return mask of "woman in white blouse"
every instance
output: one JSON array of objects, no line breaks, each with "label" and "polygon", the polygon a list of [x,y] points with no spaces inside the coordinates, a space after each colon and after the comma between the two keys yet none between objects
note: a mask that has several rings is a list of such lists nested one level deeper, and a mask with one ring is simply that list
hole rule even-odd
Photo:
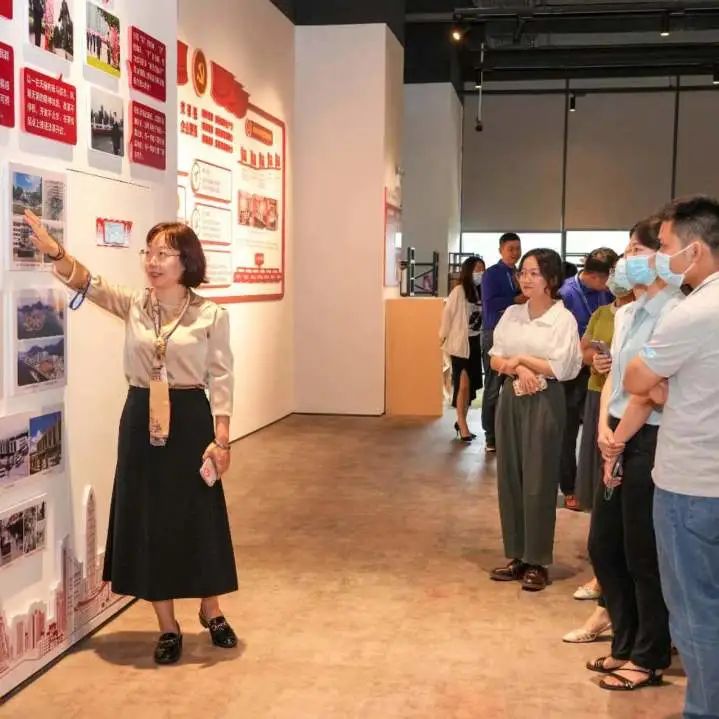
[{"label": "woman in white blouse", "polygon": [[103,579],[111,582],[113,592],[152,601],[162,631],[153,656],[159,665],[179,661],[182,649],[182,635],[174,613],[174,598],[200,598],[199,620],[217,647],[231,648],[237,645],[237,637],[220,610],[218,596],[237,589],[237,577],[222,482],[202,481],[201,467],[219,476],[229,468],[229,420],[232,410],[233,377],[227,312],[192,291],[205,280],[206,263],[201,244],[192,229],[181,223],[164,223],[151,228],[142,252],[148,287],[140,292],[106,283],[101,277],[94,276],[51,237],[35,214],[25,211],[36,248],[54,261],[55,276],[84,297],[125,321],[125,373],[130,387],[120,423],[117,465],[111,505]]},{"label": "woman in white blouse", "polygon": [[497,420],[497,467],[500,513],[505,553],[510,563],[492,571],[490,577],[498,581],[522,581],[523,590],[542,591],[549,582],[546,567],[552,563],[560,455],[566,413],[562,382],[575,378],[581,369],[582,358],[576,320],[559,299],[558,293],[563,279],[561,258],[554,250],[536,249],[527,253],[520,264],[519,279],[522,292],[529,299],[526,304],[512,306],[505,312],[495,330],[493,347],[490,352],[492,368],[506,376],[499,401]]},{"label": "woman in white blouse", "polygon": [[443,348],[449,355],[451,360],[453,389],[452,406],[456,408],[457,416],[455,428],[458,438],[465,442],[470,442],[477,436],[470,432],[467,422],[467,417],[469,406],[483,385],[480,334],[482,319],[481,294],[481,282],[486,266],[483,259],[472,255],[462,263],[458,285],[450,293],[444,308],[440,330],[440,338]]}]

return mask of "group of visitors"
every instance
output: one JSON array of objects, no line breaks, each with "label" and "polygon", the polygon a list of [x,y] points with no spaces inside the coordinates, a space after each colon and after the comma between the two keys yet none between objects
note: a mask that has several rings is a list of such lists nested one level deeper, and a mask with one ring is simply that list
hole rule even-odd
[{"label": "group of visitors", "polygon": [[558,489],[567,509],[591,511],[588,547],[595,578],[575,592],[575,598],[599,601],[585,625],[564,636],[566,642],[589,642],[611,627],[613,635],[610,653],[587,663],[588,670],[602,674],[601,688],[617,692],[661,685],[675,645],[688,677],[685,717],[719,718],[719,382],[719,202],[702,195],[675,201],[633,227],[622,257],[606,247],[591,251],[577,273],[569,277],[558,252],[539,248],[522,255],[520,236],[509,232],[500,238],[501,261],[487,270],[479,257],[468,257],[462,268],[463,280],[451,293],[441,331],[444,348],[452,355],[458,435],[469,443],[475,438],[467,424],[467,407],[483,383],[482,419],[487,455],[497,454],[498,497],[506,564],[491,571],[492,580],[521,583],[526,591],[543,591],[550,583]]}]

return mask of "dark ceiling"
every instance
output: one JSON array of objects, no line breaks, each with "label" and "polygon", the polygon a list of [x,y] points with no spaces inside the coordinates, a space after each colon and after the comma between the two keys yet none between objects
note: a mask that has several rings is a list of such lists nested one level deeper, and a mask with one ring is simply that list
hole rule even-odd
[{"label": "dark ceiling", "polygon": [[462,82],[474,82],[478,68],[484,69],[484,80],[489,81],[692,75],[710,75],[719,64],[719,3],[705,0],[682,1],[616,0],[612,2],[589,0],[582,2],[567,0],[502,0],[469,2],[463,6],[444,0],[406,0],[406,81],[424,82],[436,75],[436,69],[424,62],[423,55],[432,44],[438,49],[448,45],[451,28],[460,28],[464,38],[454,46]]},{"label": "dark ceiling", "polygon": [[[464,83],[473,83],[479,68],[483,68],[485,81],[568,79],[615,77],[707,75],[719,69],[719,2],[706,0],[583,0],[466,0],[465,4],[444,0],[273,0],[298,25],[385,22],[405,45],[405,81],[411,83],[452,81],[461,93]],[[464,38],[458,44],[450,41],[450,31],[456,27],[461,29]]]}]

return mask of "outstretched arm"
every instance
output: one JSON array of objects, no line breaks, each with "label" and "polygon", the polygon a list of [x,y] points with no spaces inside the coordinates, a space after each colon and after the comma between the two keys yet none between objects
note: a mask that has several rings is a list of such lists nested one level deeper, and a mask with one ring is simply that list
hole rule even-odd
[{"label": "outstretched arm", "polygon": [[30,211],[26,209],[25,218],[32,231],[32,241],[37,249],[52,260],[54,264],[54,273],[64,284],[77,291],[87,291],[86,297],[91,301],[106,310],[123,319],[128,317],[134,294],[133,290],[117,285],[108,284],[101,277],[92,277],[88,269],[75,258],[66,252],[60,243],[51,236],[38,217]]}]

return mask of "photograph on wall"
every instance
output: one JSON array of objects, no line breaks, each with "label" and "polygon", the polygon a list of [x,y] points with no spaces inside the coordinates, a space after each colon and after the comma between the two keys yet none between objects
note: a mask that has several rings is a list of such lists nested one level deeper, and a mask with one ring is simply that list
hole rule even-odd
[{"label": "photograph on wall", "polygon": [[90,110],[91,146],[93,150],[121,157],[124,156],[124,131],[125,123],[123,99],[119,96],[111,94],[93,86],[90,95]]},{"label": "photograph on wall", "polygon": [[277,208],[277,200],[272,198],[265,197],[247,192],[239,191],[239,200],[238,217],[240,225],[250,227],[267,230],[273,232],[277,230],[278,215]]},{"label": "photograph on wall", "polygon": [[102,218],[96,218],[96,240],[98,246],[121,248],[129,248],[131,242],[133,221],[118,220],[114,220]]},{"label": "photograph on wall", "polygon": [[62,337],[65,333],[65,292],[58,288],[46,288],[42,289],[17,290],[15,303],[17,328],[16,340],[24,340],[51,337]]},{"label": "photograph on wall", "polygon": [[86,48],[87,64],[101,71],[120,78],[121,72],[120,41],[120,21],[116,15],[88,0],[87,5]]},{"label": "photograph on wall", "polygon": [[62,468],[63,457],[62,448],[62,411],[58,410],[29,418],[29,474],[34,475]]},{"label": "photograph on wall", "polygon": [[23,557],[45,549],[47,541],[47,503],[44,496],[31,501],[23,507],[0,514],[0,567],[4,567]]},{"label": "photograph on wall", "polygon": [[14,270],[51,270],[52,262],[37,251],[31,239],[31,233],[23,214],[27,208],[40,217],[45,227],[59,243],[64,243],[66,210],[65,206],[66,190],[66,181],[64,175],[16,165],[10,165],[11,195],[11,223],[10,234],[12,238],[10,268]]},{"label": "photograph on wall", "polygon": [[71,62],[74,56],[73,43],[73,21],[70,10],[71,2],[67,0],[28,0],[28,21],[29,41],[32,45],[59,56]]},{"label": "photograph on wall", "polygon": [[0,488],[29,476],[29,457],[30,451],[29,418],[27,414],[21,414],[0,418]]},{"label": "photograph on wall", "polygon": [[46,389],[64,384],[65,378],[65,341],[64,337],[17,341],[16,349],[16,356],[17,372],[15,389],[17,393],[33,390]]}]

